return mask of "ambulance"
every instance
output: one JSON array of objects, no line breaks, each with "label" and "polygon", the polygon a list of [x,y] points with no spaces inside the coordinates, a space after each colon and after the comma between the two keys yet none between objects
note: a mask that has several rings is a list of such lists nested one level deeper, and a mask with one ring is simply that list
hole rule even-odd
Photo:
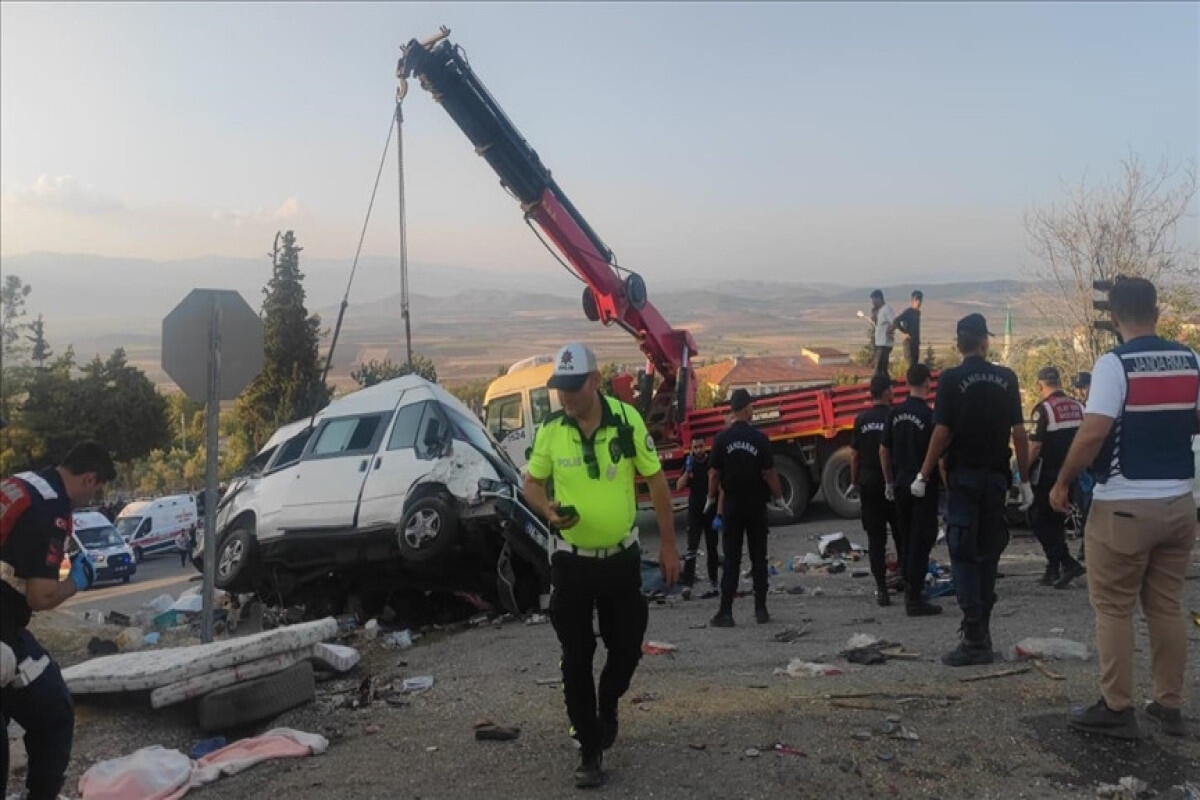
[{"label": "ambulance", "polygon": [[192,494],[180,494],[149,500],[131,502],[122,509],[115,521],[117,533],[133,551],[136,561],[140,562],[146,556],[161,553],[178,553],[177,541],[181,534],[188,538],[198,527],[198,515],[195,498]]}]

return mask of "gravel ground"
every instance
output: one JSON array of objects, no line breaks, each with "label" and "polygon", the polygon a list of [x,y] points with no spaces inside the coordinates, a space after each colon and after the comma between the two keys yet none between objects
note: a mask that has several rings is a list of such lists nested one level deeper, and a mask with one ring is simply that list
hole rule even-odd
[{"label": "gravel ground", "polygon": [[[770,625],[754,625],[749,597],[735,604],[736,629],[703,628],[717,601],[672,599],[652,606],[647,638],[677,644],[676,653],[646,656],[621,707],[621,737],[604,759],[609,781],[597,794],[635,798],[672,797],[1095,797],[1097,784],[1135,774],[1161,792],[1187,780],[1200,784],[1200,668],[1200,629],[1190,627],[1186,717],[1194,729],[1184,740],[1165,737],[1143,716],[1143,741],[1117,744],[1068,731],[1064,718],[1069,705],[1095,702],[1096,660],[1049,662],[1059,681],[1036,670],[971,683],[960,680],[1026,664],[950,669],[938,657],[955,644],[958,618],[949,598],[940,617],[909,619],[900,605],[880,609],[873,602],[869,578],[782,572],[772,579],[778,589],[803,585],[805,594],[772,594]],[[576,762],[559,685],[545,685],[557,677],[557,645],[551,626],[509,622],[427,635],[409,650],[397,652],[357,639],[365,655],[360,671],[318,685],[318,700],[244,734],[282,725],[325,734],[332,746],[320,757],[264,764],[195,792],[198,797],[442,798],[469,797],[557,798],[572,793],[571,773]],[[1037,545],[1020,531],[1004,557],[993,634],[997,651],[1007,651],[1022,637],[1061,635],[1094,646],[1093,621],[1083,583],[1061,592],[1035,584],[1043,566]],[[186,749],[201,737],[189,705],[152,713],[144,696],[80,702],[69,789],[89,764],[153,744]],[[435,688],[396,707],[380,700],[364,709],[334,708],[340,692],[356,684],[367,673],[379,688],[422,673],[436,676]],[[769,553],[779,561],[814,550],[816,535],[841,530],[864,542],[858,524],[815,514],[816,519],[772,531]],[[838,655],[852,634],[862,632],[900,643],[921,657],[871,666],[852,665]],[[794,658],[836,664],[844,673],[807,679],[773,674]],[[472,725],[481,718],[522,728],[515,742],[476,742]],[[1149,699],[1148,646],[1144,623],[1137,622],[1137,696]],[[1200,611],[1200,547],[1186,583],[1185,608]],[[915,741],[888,736],[889,716],[920,737]],[[771,640],[787,627],[808,630],[792,644]],[[939,545],[933,557],[945,561],[945,546]],[[645,538],[648,552],[657,548],[652,535]]]}]

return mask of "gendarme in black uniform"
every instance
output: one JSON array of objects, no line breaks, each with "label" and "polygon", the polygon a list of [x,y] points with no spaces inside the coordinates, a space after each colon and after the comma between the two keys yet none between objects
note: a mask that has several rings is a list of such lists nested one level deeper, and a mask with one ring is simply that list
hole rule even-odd
[{"label": "gendarme in black uniform", "polygon": [[851,447],[857,457],[857,473],[855,477],[861,500],[861,521],[868,538],[868,550],[871,572],[876,584],[878,601],[882,606],[889,603],[886,581],[886,564],[887,530],[891,526],[899,563],[904,564],[905,543],[896,524],[894,506],[885,495],[886,486],[881,466],[879,449],[882,441],[890,408],[890,378],[880,375],[872,377],[870,389],[873,406],[856,417],[851,437]]},{"label": "gendarme in black uniform", "polygon": [[[959,366],[944,371],[939,378],[934,415],[935,426],[946,425],[952,437],[946,452],[948,480],[947,535],[958,602],[963,614],[963,651],[972,653],[988,664],[992,659],[989,625],[995,599],[995,582],[999,559],[1009,540],[1004,507],[1011,476],[1009,442],[1013,427],[1023,424],[1018,377],[1008,368],[990,363],[981,355],[968,355]],[[983,315],[973,314],[958,322],[958,335],[974,335],[985,341],[988,334]]]},{"label": "gendarme in black uniform", "polygon": [[[1065,536],[1066,515],[1051,508],[1049,496],[1075,436],[1083,420],[1084,408],[1078,401],[1057,390],[1038,402],[1031,411],[1035,426],[1029,440],[1040,444],[1039,459],[1040,464],[1034,484],[1033,527],[1047,560],[1047,568],[1041,583],[1064,587],[1074,578],[1083,573],[1081,565],[1070,555]],[[1060,378],[1057,368],[1047,367],[1038,372],[1038,381],[1051,381],[1050,386],[1058,385]]]},{"label": "gendarme in black uniform", "polygon": [[697,454],[693,451],[688,457],[685,467],[688,477],[689,498],[688,508],[687,549],[685,553],[680,583],[688,587],[694,586],[699,544],[703,535],[706,549],[706,569],[712,586],[717,585],[719,572],[718,536],[713,527],[715,508],[705,513],[707,497],[711,455],[706,453]]},{"label": "gendarme in black uniform", "polygon": [[[906,542],[906,560],[902,565],[906,589],[906,608],[913,614],[935,613],[932,606],[924,601],[923,592],[929,556],[937,537],[939,472],[935,471],[928,483],[925,497],[917,498],[911,494],[910,485],[920,471],[933,431],[933,414],[925,399],[910,395],[904,402],[890,410],[884,431],[882,445],[888,449],[894,483],[896,520],[899,537]],[[924,379],[928,381],[928,372],[924,371]]]},{"label": "gendarme in black uniform", "polygon": [[[724,493],[723,524],[724,564],[722,575],[720,609],[717,616],[731,615],[740,575],[742,543],[744,536],[750,558],[756,611],[765,614],[768,576],[766,556],[766,541],[768,532],[766,504],[770,497],[770,490],[763,476],[763,472],[774,468],[769,439],[746,421],[739,420],[716,436],[712,448],[711,467],[719,472],[721,487]],[[739,395],[732,398],[735,411],[743,409],[751,402],[746,393],[744,405],[739,406]]]},{"label": "gendarme in black uniform", "polygon": [[[0,728],[6,728],[10,719],[15,719],[25,728],[29,762],[26,784],[31,798],[55,798],[62,786],[70,756],[73,734],[73,704],[58,667],[27,629],[32,613],[25,596],[25,581],[34,577],[57,581],[67,539],[73,526],[70,501],[57,468],[35,473],[21,473],[0,481],[0,640],[13,649],[18,666],[47,660],[39,675],[25,686],[11,685],[0,691]],[[8,777],[8,746],[0,742],[0,777]]]}]

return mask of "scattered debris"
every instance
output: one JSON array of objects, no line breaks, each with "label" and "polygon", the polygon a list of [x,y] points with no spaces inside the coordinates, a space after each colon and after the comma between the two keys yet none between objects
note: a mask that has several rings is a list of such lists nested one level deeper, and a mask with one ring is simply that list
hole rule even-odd
[{"label": "scattered debris", "polygon": [[748,748],[744,751],[744,756],[750,758],[756,758],[761,755],[761,751],[756,748],[752,747]]},{"label": "scattered debris", "polygon": [[140,628],[131,627],[127,627],[119,633],[116,639],[116,643],[120,651],[126,652],[141,649],[144,645],[144,634]]},{"label": "scattered debris", "polygon": [[549,618],[547,614],[533,613],[526,618],[524,624],[529,626],[545,624],[549,622]]},{"label": "scattered debris", "polygon": [[1040,638],[1028,637],[1017,642],[1014,646],[1011,655],[1014,660],[1031,659],[1029,658],[1054,659],[1089,660],[1089,649],[1081,642],[1060,638]]},{"label": "scattered debris", "polygon": [[775,752],[785,755],[789,755],[801,757],[806,757],[806,754],[801,750],[790,745],[781,742],[777,742],[772,745],[770,749]]},{"label": "scattered debris", "polygon": [[843,674],[841,670],[834,665],[807,661],[800,658],[792,658],[786,668],[776,668],[773,674],[780,675],[784,674],[794,677],[811,677],[837,675]]},{"label": "scattered debris", "polygon": [[109,611],[106,616],[106,619],[109,624],[124,626],[128,626],[132,624],[132,620],[129,616],[117,611]]},{"label": "scattered debris", "polygon": [[371,618],[363,627],[363,634],[368,639],[374,639],[379,633],[379,625],[377,619]]},{"label": "scattered debris", "polygon": [[1050,679],[1060,681],[1065,679],[1065,677],[1048,669],[1039,659],[1032,659],[1031,662],[1037,670]]},{"label": "scattered debris", "polygon": [[786,589],[786,593],[790,595],[801,595],[805,593],[805,588],[801,585],[796,585]]},{"label": "scattered debris", "polygon": [[1027,673],[1031,671],[1032,667],[1021,667],[1017,668],[1013,668],[987,673],[959,678],[959,682],[973,682],[1017,675]]},{"label": "scattered debris", "polygon": [[1133,776],[1126,776],[1121,778],[1117,784],[1102,784],[1097,787],[1097,796],[1101,798],[1112,798],[1116,800],[1135,800],[1140,797],[1150,797],[1153,793],[1149,784]]},{"label": "scattered debris", "polygon": [[402,691],[406,694],[417,694],[428,690],[432,688],[434,684],[434,677],[430,675],[424,675],[404,679],[402,686]]},{"label": "scattered debris", "polygon": [[512,741],[519,737],[521,728],[517,727],[513,727],[501,726],[489,723],[475,728],[474,736],[477,741]]},{"label": "scattered debris", "polygon": [[193,745],[189,753],[190,758],[196,760],[226,745],[228,740],[223,736],[217,736],[212,738],[200,741]]},{"label": "scattered debris", "polygon": [[821,587],[817,587],[813,589],[812,594],[815,597],[824,596],[824,591]]},{"label": "scattered debris", "polygon": [[438,751],[439,747],[435,745],[425,747],[425,751],[428,753],[432,753]]},{"label": "scattered debris", "polygon": [[542,678],[534,680],[537,686],[558,686],[561,682],[561,678]]},{"label": "scattered debris", "polygon": [[881,751],[877,753],[877,759],[883,762],[890,762],[894,760],[895,756],[893,753],[885,751]]},{"label": "scattered debris", "polygon": [[818,543],[818,551],[821,557],[826,558],[836,555],[845,555],[852,552],[853,546],[844,533],[840,532],[836,532],[821,536]]},{"label": "scattered debris", "polygon": [[630,702],[635,705],[649,704],[648,703],[659,700],[659,694],[652,692],[645,692],[631,698]]},{"label": "scattered debris", "polygon": [[834,559],[826,568],[828,574],[832,575],[846,572],[847,568],[845,563],[839,559]]},{"label": "scattered debris", "polygon": [[689,743],[688,746],[690,749],[698,751],[705,751],[707,746],[706,743]]},{"label": "scattered debris", "polygon": [[851,737],[857,740],[864,741],[872,739],[872,733],[867,730],[857,730],[852,732],[851,733]]},{"label": "scattered debris", "polygon": [[87,647],[88,653],[95,656],[116,654],[119,650],[119,646],[115,641],[104,639],[97,637],[92,637],[88,643]]},{"label": "scattered debris", "polygon": [[[892,731],[890,734],[890,738],[909,741],[919,741],[920,739],[919,735],[913,730],[902,725],[898,725],[896,730]],[[896,723],[888,723],[892,724]]]},{"label": "scattered debris", "polygon": [[363,735],[374,735],[380,732],[380,728],[378,725],[372,724],[367,724],[363,729]]},{"label": "scattered debris", "polygon": [[672,654],[678,649],[677,645],[665,642],[652,641],[648,641],[643,644],[641,649],[643,654],[650,655]]},{"label": "scattered debris", "polygon": [[771,640],[780,643],[792,643],[806,635],[809,631],[809,626],[806,625],[802,628],[798,629],[790,627],[778,632],[771,637]]},{"label": "scattered debris", "polygon": [[414,639],[412,632],[408,629],[398,631],[394,631],[387,634],[382,638],[381,643],[386,649],[407,649],[412,647]]}]

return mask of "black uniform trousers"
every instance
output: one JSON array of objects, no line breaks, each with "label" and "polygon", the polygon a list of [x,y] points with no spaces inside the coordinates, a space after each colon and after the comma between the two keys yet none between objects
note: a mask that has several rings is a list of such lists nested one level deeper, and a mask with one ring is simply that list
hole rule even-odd
[{"label": "black uniform trousers", "polygon": [[[641,656],[641,647],[648,620],[647,599],[642,595],[640,547],[634,546],[608,558],[590,558],[566,552],[556,552],[551,559],[552,593],[549,606],[549,615],[561,645],[564,695],[568,714],[585,758],[599,754],[601,750],[598,714],[615,718],[619,699],[628,688]],[[593,608],[598,618],[599,632],[607,651],[607,658],[599,679],[599,706],[593,672],[593,660],[596,644],[593,622]]]},{"label": "black uniform trousers", "polygon": [[[25,730],[24,741],[28,757],[26,784],[29,800],[55,800],[64,783],[72,749],[74,722],[73,703],[58,666],[52,660],[45,670],[28,686],[18,688],[11,685],[0,690],[0,732],[6,730],[10,720],[15,720]],[[27,630],[20,630],[15,643],[9,643],[14,651],[18,667],[26,658],[37,660],[48,653]],[[0,742],[0,794],[7,785],[9,762],[7,738]]]},{"label": "black uniform trousers", "polygon": [[905,342],[905,353],[908,365],[910,368],[920,362],[920,355],[919,338],[910,335]]},{"label": "black uniform trousers", "polygon": [[999,560],[1010,539],[1005,517],[1004,506],[1010,478],[1006,472],[972,468],[954,468],[948,475],[947,538],[958,603],[963,613],[963,627],[967,642],[980,645],[987,636],[991,613],[996,600],[995,585]]},{"label": "black uniform trousers", "polygon": [[937,539],[939,494],[937,484],[929,485],[924,498],[913,497],[908,486],[895,486],[895,504],[897,531],[897,540],[905,542],[905,557],[901,563],[906,589],[906,603],[911,606],[919,604],[922,600],[930,553]]},{"label": "black uniform trousers", "polygon": [[875,373],[885,375],[885,376],[890,374],[889,364],[891,352],[893,348],[890,346],[875,346]]},{"label": "black uniform trousers", "polygon": [[1073,561],[1070,555],[1065,535],[1065,527],[1066,515],[1052,508],[1049,501],[1049,496],[1055,481],[1042,479],[1034,486],[1034,502],[1032,508],[1032,524],[1035,535],[1041,545],[1049,566],[1056,571]]},{"label": "black uniform trousers", "polygon": [[694,585],[699,544],[702,536],[705,543],[707,572],[711,583],[716,585],[718,581],[719,564],[718,533],[713,528],[713,521],[715,517],[715,509],[706,515],[702,508],[688,507],[687,550],[684,555],[681,584],[690,587]]},{"label": "black uniform trousers", "polygon": [[768,584],[767,545],[768,525],[765,501],[752,502],[740,501],[726,493],[724,504],[723,528],[724,564],[722,575],[720,611],[729,614],[739,585],[743,538],[749,554],[756,608],[765,608]]},{"label": "black uniform trousers", "polygon": [[870,473],[859,475],[859,485],[862,526],[868,537],[868,553],[871,572],[878,589],[886,591],[886,557],[888,528],[891,527],[898,561],[903,572],[906,555],[906,540],[897,522],[895,505],[885,498],[885,484],[881,475]]}]

